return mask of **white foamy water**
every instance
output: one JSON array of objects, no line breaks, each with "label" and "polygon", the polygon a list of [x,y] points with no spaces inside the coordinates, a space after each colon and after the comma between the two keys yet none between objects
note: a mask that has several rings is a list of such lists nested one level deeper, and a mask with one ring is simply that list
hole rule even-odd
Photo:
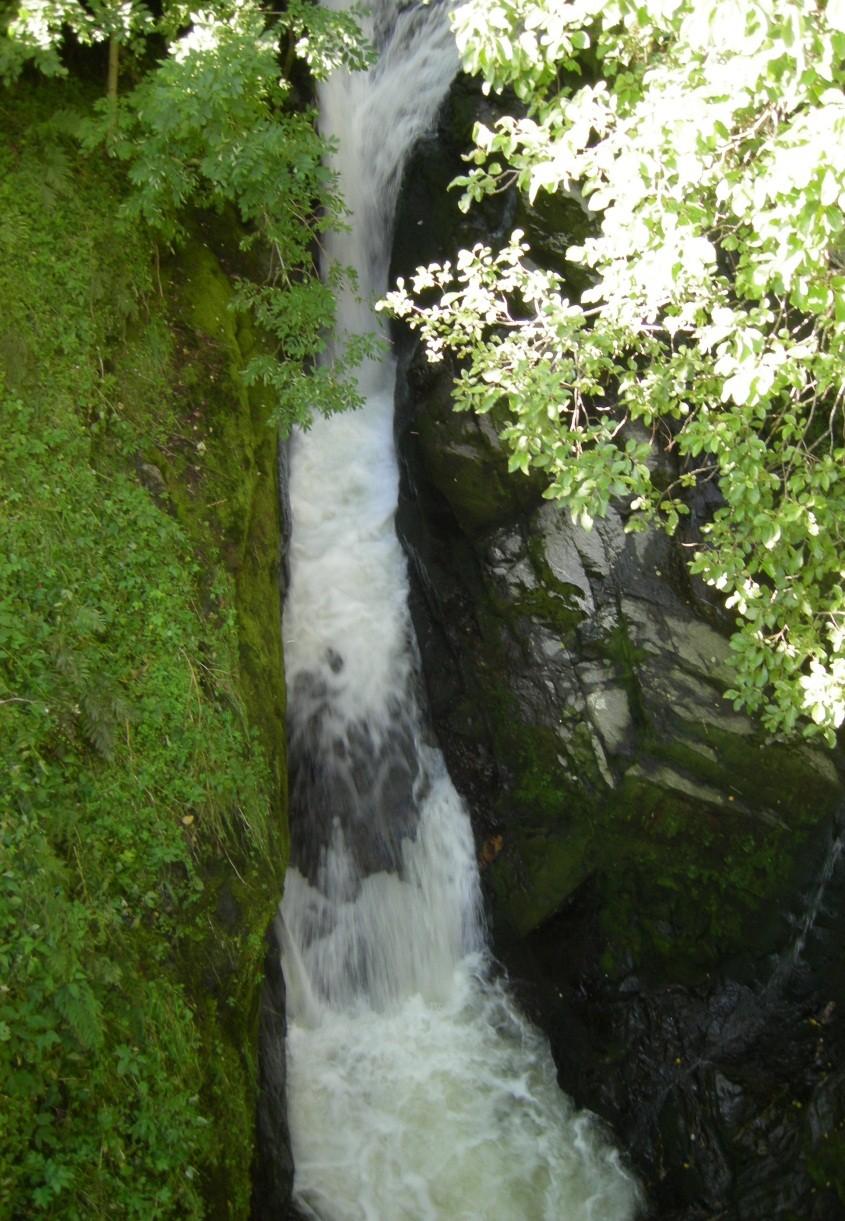
[{"label": "white foamy water", "polygon": [[[290,490],[293,526],[284,631],[289,692],[293,860],[281,909],[288,1002],[289,1115],[296,1172],[295,1199],[305,1215],[327,1221],[626,1221],[636,1213],[637,1188],[593,1120],[576,1112],[558,1089],[548,1046],[489,975],[471,825],[438,751],[427,738],[417,695],[416,648],[409,619],[407,569],[394,529],[398,476],[393,441],[393,362],[388,358],[363,367],[359,381],[367,405],[355,414],[319,421],[292,443]],[[375,0],[369,21],[381,58],[368,74],[338,74],[320,89],[321,126],[340,141],[334,163],[352,214],[350,232],[330,237],[326,258],[356,269],[359,297],[347,292],[339,302],[337,338],[377,328],[371,305],[386,289],[392,219],[403,163],[416,140],[432,123],[458,63],[444,4]]]},{"label": "white foamy water", "polygon": [[300,993],[307,1002],[302,1016],[315,1023],[342,1009],[360,1013],[385,1012],[416,993],[433,1003],[449,1002],[456,963],[484,946],[475,859],[469,821],[437,751],[419,745],[428,792],[420,800],[414,834],[401,838],[396,871],[379,870],[362,877],[346,847],[342,829],[335,825],[313,885],[296,869],[289,870],[285,885],[284,935],[297,960],[285,968],[295,1014]]},{"label": "white foamy water", "polygon": [[469,957],[454,965],[448,999],[436,1005],[415,994],[386,1012],[342,1011],[312,1027],[293,1025],[288,1042],[291,1099],[296,1101],[292,1127],[298,1203],[308,1215],[340,1221],[614,1221],[632,1216],[632,1187],[610,1147],[598,1140],[593,1122],[574,1111],[556,1086],[554,1068],[543,1039],[515,1010],[505,994],[473,973],[476,963]]}]

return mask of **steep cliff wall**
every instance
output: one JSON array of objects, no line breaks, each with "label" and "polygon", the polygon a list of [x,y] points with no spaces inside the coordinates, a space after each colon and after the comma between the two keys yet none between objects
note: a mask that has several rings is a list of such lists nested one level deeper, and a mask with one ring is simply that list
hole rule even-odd
[{"label": "steep cliff wall", "polygon": [[[683,545],[657,534],[625,535],[623,505],[589,533],[580,529],[527,478],[508,475],[494,424],[451,413],[449,388],[455,369],[429,367],[407,340],[399,429],[407,482],[401,522],[416,579],[415,607],[433,713],[452,773],[472,804],[498,946],[552,1036],[564,1086],[615,1121],[647,1177],[655,1216],[838,1217],[845,1187],[835,1168],[845,1110],[845,1093],[833,1070],[844,1040],[845,969],[838,953],[842,780],[840,755],[771,740],[722,698],[729,681],[728,620],[686,574]],[[488,103],[459,81],[439,130],[408,173],[395,262],[397,273],[520,223],[541,259],[558,266],[561,249],[583,231],[584,219],[573,203],[529,211],[505,195],[468,220],[426,202],[459,170],[461,141],[474,114],[489,120]]]}]

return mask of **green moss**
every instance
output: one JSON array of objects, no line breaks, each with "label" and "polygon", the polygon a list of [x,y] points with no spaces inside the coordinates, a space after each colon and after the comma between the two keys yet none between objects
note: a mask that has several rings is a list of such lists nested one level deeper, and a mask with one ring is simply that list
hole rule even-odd
[{"label": "green moss", "polygon": [[516,613],[536,620],[546,625],[559,635],[563,643],[571,638],[577,626],[583,619],[583,613],[577,606],[573,606],[571,597],[556,590],[543,586],[521,591],[511,604]]},{"label": "green moss", "polygon": [[555,913],[570,894],[583,882],[590,872],[591,835],[588,828],[576,824],[574,828],[561,826],[542,836],[520,833],[505,839],[503,849],[489,868],[489,874],[501,911],[515,930],[524,935]]},{"label": "green moss", "polygon": [[[678,721],[678,730],[690,743],[689,761],[704,778],[714,774],[713,753],[723,776],[729,773],[733,792],[739,801],[745,797],[785,817],[795,830],[818,822],[837,804],[841,796],[838,779],[831,763],[818,755],[814,759],[804,747],[765,740],[759,735],[753,739],[730,733],[713,725]],[[694,748],[699,744],[707,748],[704,754]]]},{"label": "green moss", "polygon": [[[182,290],[182,312],[185,320],[193,329],[220,345],[230,363],[230,370],[236,374],[240,364],[240,350],[236,333],[235,317],[230,308],[232,297],[231,286],[213,253],[197,239],[181,251],[178,258],[179,286]],[[243,400],[247,396],[235,381],[231,387]]]},{"label": "green moss", "polygon": [[[782,932],[782,898],[800,887],[812,828],[829,817],[841,795],[835,772],[810,759],[805,750],[733,733],[707,722],[691,723],[678,718],[661,730],[650,724],[640,689],[641,651],[633,646],[624,623],[593,647],[613,665],[616,680],[624,684],[638,736],[637,763],[613,790],[598,775],[589,728],[570,717],[561,738],[544,726],[521,725],[516,703],[500,685],[484,696],[492,710],[497,754],[515,778],[500,823],[512,829],[490,874],[508,920],[523,932],[536,926],[556,909],[589,872],[595,875],[606,948],[605,969],[626,971],[632,961],[640,970],[693,983],[717,962],[738,953],[769,952]],[[549,572],[538,535],[528,545],[540,590],[518,594],[509,606],[496,605],[498,620],[527,613],[558,629],[563,640],[577,621],[566,610],[572,591]],[[500,674],[508,668],[491,658],[490,672]]]},{"label": "green moss", "polygon": [[599,772],[591,730],[572,708],[557,708],[560,733],[547,724],[527,723],[514,696],[500,678],[511,669],[503,648],[503,636],[519,639],[519,619],[529,616],[557,632],[566,646],[585,616],[575,600],[582,595],[579,588],[556,578],[546,558],[542,534],[529,535],[528,555],[538,584],[507,599],[491,594],[488,612],[479,616],[487,648],[486,664],[478,675],[497,760],[514,780],[502,798],[498,816],[502,826],[510,828],[502,849],[489,873],[509,922],[525,933],[553,914],[593,869],[601,850],[595,841],[597,815],[606,802],[607,785]]},{"label": "green moss", "polygon": [[[554,913],[591,871],[593,845],[592,800],[585,785],[580,789],[571,783],[575,773],[588,778],[595,773],[593,750],[576,729],[568,736],[566,752],[560,737],[547,726],[525,723],[511,693],[488,677],[484,703],[493,738],[495,755],[505,773],[515,778],[493,813],[493,821],[505,828],[501,849],[487,870],[501,913],[517,932],[526,933]],[[589,762],[585,768],[579,752],[587,749]]]},{"label": "green moss", "polygon": [[[693,788],[702,778],[701,756],[674,741],[663,746],[682,780],[686,761],[691,793],[674,792],[658,779],[662,764],[654,761],[655,779],[650,778],[646,766],[630,771],[597,818],[600,828],[596,836],[596,867],[602,899],[602,924],[610,954],[604,966],[634,960],[642,971],[654,967],[662,977],[692,982],[715,963],[740,952],[766,952],[776,942],[782,917],[780,897],[792,892],[811,827],[830,812],[831,805],[814,806],[812,819],[807,818],[796,801],[788,822],[772,821],[743,807],[740,797],[718,804],[694,798]],[[709,778],[724,785],[724,762]]]},{"label": "green moss", "polygon": [[416,426],[428,478],[448,502],[461,528],[471,537],[492,529],[535,505],[547,481],[543,475],[528,477],[508,474],[507,455],[495,433],[502,421],[479,421],[474,415],[452,411],[452,380],[444,376],[427,394],[425,412],[419,413]]},{"label": "green moss", "polygon": [[146,235],[117,221],[123,183],[107,162],[85,160],[33,130],[33,121],[62,101],[61,85],[3,104],[8,143],[0,151],[0,245],[16,249],[17,261],[0,260],[0,399],[5,427],[0,473],[0,759],[6,781],[0,800],[0,1209],[2,1215],[82,1218],[248,1216],[256,1073],[254,1061],[263,933],[280,895],[286,848],[283,734],[284,702],[276,567],[279,549],[275,446],[263,405],[247,396],[238,378],[240,329],[226,307],[230,290],[214,256],[196,242],[178,259],[159,264]]},{"label": "green moss", "polygon": [[[190,445],[176,435],[151,455],[163,470],[172,507],[205,562],[206,604],[218,617],[233,607],[237,626],[239,689],[275,777],[274,791],[285,797],[284,728],[285,699],[281,640],[279,491],[276,434],[267,424],[271,408],[259,391],[246,391],[239,372],[257,342],[246,320],[231,311],[232,287],[214,254],[197,240],[183,250],[167,271],[174,302],[170,327],[181,339],[183,396],[191,405]],[[286,837],[286,821],[276,809],[276,830]],[[179,328],[183,318],[191,319],[191,329]]]},{"label": "green moss", "polygon": [[571,643],[575,630],[585,617],[580,604],[584,594],[578,586],[561,580],[554,573],[545,554],[545,541],[542,533],[531,533],[527,541],[527,550],[536,581],[536,586],[520,592],[513,602],[513,611],[506,611],[502,606],[498,609],[505,619],[512,613],[529,615],[557,631],[563,643]]},{"label": "green moss", "polygon": [[638,970],[689,983],[697,982],[718,961],[739,953],[769,953],[782,934],[782,899],[801,887],[814,827],[829,817],[840,795],[834,771],[813,764],[804,750],[732,733],[706,722],[673,721],[668,730],[649,723],[639,688],[642,657],[622,624],[613,635],[594,643],[599,655],[613,662],[615,681],[624,682],[638,737],[636,766],[616,759],[617,787],[611,788],[599,772],[590,727],[569,710],[560,709],[561,734],[547,724],[527,724],[501,675],[514,671],[505,640],[519,639],[519,618],[528,613],[564,633],[572,627],[566,602],[573,592],[545,570],[541,539],[531,539],[530,557],[542,586],[533,603],[521,592],[508,604],[493,594],[479,616],[485,648],[477,680],[497,759],[510,782],[493,817],[502,835],[501,849],[488,869],[500,912],[522,934],[546,920],[588,875],[594,876],[605,943],[605,970],[625,972],[636,962]]},{"label": "green moss", "polygon": [[619,622],[615,628],[601,639],[597,646],[598,653],[613,664],[616,677],[624,688],[632,718],[636,725],[642,726],[646,720],[640,688],[638,666],[645,656],[644,651],[632,642],[624,616],[620,613]]},{"label": "green moss", "polygon": [[428,413],[422,415],[418,422],[419,436],[425,453],[428,476],[450,505],[461,527],[471,535],[492,527],[507,519],[513,508],[513,498],[501,469],[502,464],[485,444],[477,427],[460,416],[446,423]]},{"label": "green moss", "polygon": [[[675,792],[648,776],[646,767],[630,772],[601,815],[600,852],[596,862],[603,895],[603,925],[612,959],[654,966],[663,977],[693,980],[719,960],[741,952],[766,952],[777,942],[782,920],[782,899],[800,885],[806,846],[812,841],[812,829],[829,817],[840,797],[834,773],[812,765],[803,749],[742,737],[708,723],[692,723],[678,719],[671,735],[642,730],[640,760],[650,760],[657,776],[665,761],[689,792]],[[697,789],[711,792],[716,800],[696,799]]]},{"label": "green moss", "polygon": [[[225,867],[212,855],[205,867],[202,909],[216,936],[201,949],[191,946],[183,960],[183,973],[195,995],[206,996],[211,1020],[202,1021],[211,1071],[205,1089],[209,1111],[220,1118],[222,1140],[204,1181],[210,1216],[245,1216],[248,1212],[253,1139],[257,996],[264,932],[281,893],[283,873],[288,854],[283,669],[281,642],[279,496],[275,433],[268,427],[269,407],[257,393],[247,394],[238,374],[255,340],[230,309],[233,290],[215,255],[196,240],[165,269],[171,295],[170,328],[180,341],[182,396],[192,406],[190,446],[180,445],[175,435],[151,454],[164,474],[170,503],[201,560],[201,579],[207,616],[216,624],[231,623],[236,627],[236,698],[251,737],[270,769],[268,825],[241,824],[237,829],[238,854]],[[260,845],[264,861],[259,877],[253,867],[245,877],[241,863],[250,856],[250,841]]]}]

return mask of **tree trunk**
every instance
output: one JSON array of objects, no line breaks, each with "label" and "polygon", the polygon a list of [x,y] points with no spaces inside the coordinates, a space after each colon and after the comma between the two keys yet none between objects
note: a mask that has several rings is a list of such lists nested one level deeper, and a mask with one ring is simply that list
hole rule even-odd
[{"label": "tree trunk", "polygon": [[118,91],[120,42],[116,35],[111,35],[109,42],[109,50],[107,84],[107,98],[112,105],[116,107]]}]

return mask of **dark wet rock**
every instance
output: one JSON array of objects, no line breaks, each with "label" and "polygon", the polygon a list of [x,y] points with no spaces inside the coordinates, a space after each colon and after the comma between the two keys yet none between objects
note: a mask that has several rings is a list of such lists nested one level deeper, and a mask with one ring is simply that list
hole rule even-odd
[{"label": "dark wet rock", "polygon": [[[427,398],[414,404],[408,391],[406,449],[409,494],[400,519],[418,578],[415,608],[424,644],[431,700],[457,781],[473,798],[477,777],[466,774],[466,759],[480,758],[497,782],[475,796],[481,834],[503,833],[503,848],[487,872],[499,906],[523,934],[550,917],[585,878],[597,871],[606,882],[606,919],[621,962],[625,953],[656,960],[679,975],[757,942],[764,953],[777,946],[779,918],[760,917],[765,903],[808,881],[816,860],[814,831],[828,828],[843,791],[831,756],[808,747],[770,744],[752,720],[734,711],[721,694],[730,679],[726,636],[697,612],[671,541],[658,534],[625,535],[622,516],[614,511],[590,533],[576,526],[556,504],[523,502],[511,492],[480,528],[475,484],[463,509],[461,480],[446,485],[436,469],[430,481],[422,417],[429,411]],[[634,907],[649,910],[648,924],[633,917]],[[478,462],[487,462],[487,437]]]},{"label": "dark wet rock", "polygon": [[671,984],[632,973],[613,981],[598,966],[603,937],[600,925],[600,894],[591,880],[554,919],[515,944],[500,934],[498,940],[512,973],[521,977],[520,995],[530,1012],[548,1031],[564,1089],[609,1120],[642,1176],[649,1201],[649,1217],[687,1221],[717,1217],[740,1221],[832,1221],[845,1215],[845,1187],[842,1154],[845,1149],[845,1074],[840,1066],[845,1035],[845,973],[841,948],[833,949],[831,933],[841,942],[845,927],[845,876],[837,870],[830,879],[826,903],[830,928],[811,931],[798,957],[795,941],[767,960],[756,962],[757,975],[743,983],[732,977],[734,962],[690,985]]},{"label": "dark wet rock", "polygon": [[143,486],[157,499],[161,499],[166,495],[167,487],[165,479],[159,467],[152,463],[140,460],[137,465],[138,477]]},{"label": "dark wet rock", "polygon": [[[388,709],[392,721],[380,726],[362,722],[340,723],[330,701],[327,681],[318,674],[301,674],[293,687],[296,712],[289,725],[289,787],[292,864],[318,889],[326,888],[325,865],[330,846],[341,836],[356,866],[348,885],[357,889],[362,878],[380,871],[400,872],[403,864],[403,841],[416,835],[420,800],[426,795],[428,783],[420,763],[413,710],[396,704]],[[331,672],[339,672],[329,659]]]},{"label": "dark wet rock", "polygon": [[267,932],[263,983],[261,992],[259,1016],[259,1075],[256,1114],[257,1127],[255,1164],[253,1168],[253,1192],[252,1213],[253,1221],[282,1221],[296,1216],[290,1209],[293,1180],[293,1163],[287,1117],[285,1040],[286,1036],[285,983],[281,965],[281,945],[275,922]]}]

